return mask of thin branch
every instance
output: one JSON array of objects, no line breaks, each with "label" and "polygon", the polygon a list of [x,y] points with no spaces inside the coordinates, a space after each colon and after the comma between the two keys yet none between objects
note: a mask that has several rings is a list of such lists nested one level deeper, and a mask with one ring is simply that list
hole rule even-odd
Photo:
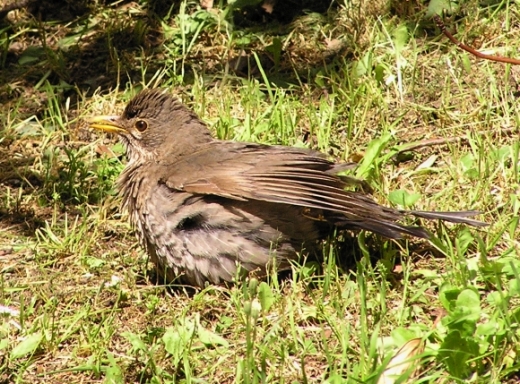
[{"label": "thin branch", "polygon": [[457,40],[447,29],[445,25],[439,16],[435,15],[433,19],[442,32],[453,44],[479,58],[498,62],[507,63],[515,65],[520,65],[520,60],[501,56],[490,55],[482,53],[471,47]]},{"label": "thin branch", "polygon": [[[468,136],[456,136],[454,137],[429,139],[414,143],[411,143],[398,150],[394,156],[401,153],[406,152],[425,147],[429,147],[433,146],[444,145],[451,143],[460,142],[468,142]],[[517,128],[510,127],[504,128],[497,132],[505,134],[509,134],[517,130]],[[488,131],[476,132],[479,136],[490,133]]]}]

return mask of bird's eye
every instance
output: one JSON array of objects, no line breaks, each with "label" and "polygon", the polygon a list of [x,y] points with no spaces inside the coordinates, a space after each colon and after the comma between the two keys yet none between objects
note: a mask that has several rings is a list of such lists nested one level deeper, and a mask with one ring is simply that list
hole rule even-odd
[{"label": "bird's eye", "polygon": [[138,120],[135,124],[135,128],[140,132],[144,132],[148,127],[148,125],[146,121],[142,120]]}]

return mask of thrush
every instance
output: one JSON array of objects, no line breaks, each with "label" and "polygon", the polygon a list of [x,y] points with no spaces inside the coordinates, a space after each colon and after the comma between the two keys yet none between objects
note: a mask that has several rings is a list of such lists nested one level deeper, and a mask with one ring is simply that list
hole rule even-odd
[{"label": "thrush", "polygon": [[208,128],[197,115],[172,96],[159,90],[144,90],[129,102],[121,116],[100,116],[89,120],[92,127],[117,134],[126,148],[128,162],[118,181],[118,189],[139,239],[162,277],[169,281],[175,280],[195,286],[203,286],[207,282],[215,284],[230,282],[252,271],[263,275],[273,263],[279,271],[287,268],[304,254],[319,254],[320,242],[333,230],[367,230],[389,238],[400,238],[403,234],[429,239],[429,233],[424,227],[404,225],[402,220],[409,216],[482,226],[487,224],[471,219],[478,211],[444,212],[406,211],[380,205],[363,193],[347,189],[350,179],[335,175],[346,166],[327,160],[322,153],[308,149],[219,140],[212,137]]}]

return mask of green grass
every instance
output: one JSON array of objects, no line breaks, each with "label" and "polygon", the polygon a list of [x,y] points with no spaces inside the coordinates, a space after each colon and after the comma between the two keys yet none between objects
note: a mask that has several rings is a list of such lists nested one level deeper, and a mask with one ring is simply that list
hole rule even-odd
[{"label": "green grass", "polygon": [[[37,21],[22,11],[1,26],[0,162],[0,383],[377,383],[391,359],[409,340],[418,339],[425,350],[409,356],[417,372],[399,382],[428,383],[517,383],[520,366],[520,248],[518,222],[520,188],[517,92],[520,73],[516,67],[475,59],[448,42],[424,16],[426,6],[362,2],[362,6],[342,1],[327,12],[301,15],[289,23],[277,23],[268,16],[256,21],[222,3],[208,12],[191,1],[161,17],[145,11],[145,1],[102,7],[93,1],[90,12],[67,22]],[[480,210],[489,227],[479,229],[425,222],[436,237],[429,241],[417,239],[395,242],[365,234],[343,241],[346,249],[339,254],[333,241],[324,245],[327,257],[322,264],[296,264],[289,280],[273,274],[266,282],[251,279],[232,288],[209,286],[199,291],[159,284],[143,251],[136,242],[113,185],[124,164],[123,150],[114,138],[93,133],[84,119],[95,114],[117,114],[137,91],[143,87],[161,86],[176,94],[199,114],[218,138],[317,148],[338,161],[359,161],[355,175],[369,182],[377,202],[390,205],[405,202],[417,210]],[[460,40],[496,54],[514,57],[519,50],[518,5],[499,1],[487,6],[468,0],[455,10],[452,23]],[[408,144],[445,137],[446,143],[404,150]],[[233,69],[239,56],[245,64],[237,74]]]}]

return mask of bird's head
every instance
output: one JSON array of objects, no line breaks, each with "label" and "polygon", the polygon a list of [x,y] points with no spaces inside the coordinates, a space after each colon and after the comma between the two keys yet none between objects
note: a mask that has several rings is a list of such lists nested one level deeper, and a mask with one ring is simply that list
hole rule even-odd
[{"label": "bird's head", "polygon": [[197,146],[213,140],[207,127],[195,114],[175,98],[161,90],[154,89],[141,91],[129,102],[121,116],[99,116],[89,119],[90,126],[96,129],[117,134],[126,148],[128,157],[132,161],[143,161],[148,160],[157,161],[163,157],[178,156],[193,152]]}]

